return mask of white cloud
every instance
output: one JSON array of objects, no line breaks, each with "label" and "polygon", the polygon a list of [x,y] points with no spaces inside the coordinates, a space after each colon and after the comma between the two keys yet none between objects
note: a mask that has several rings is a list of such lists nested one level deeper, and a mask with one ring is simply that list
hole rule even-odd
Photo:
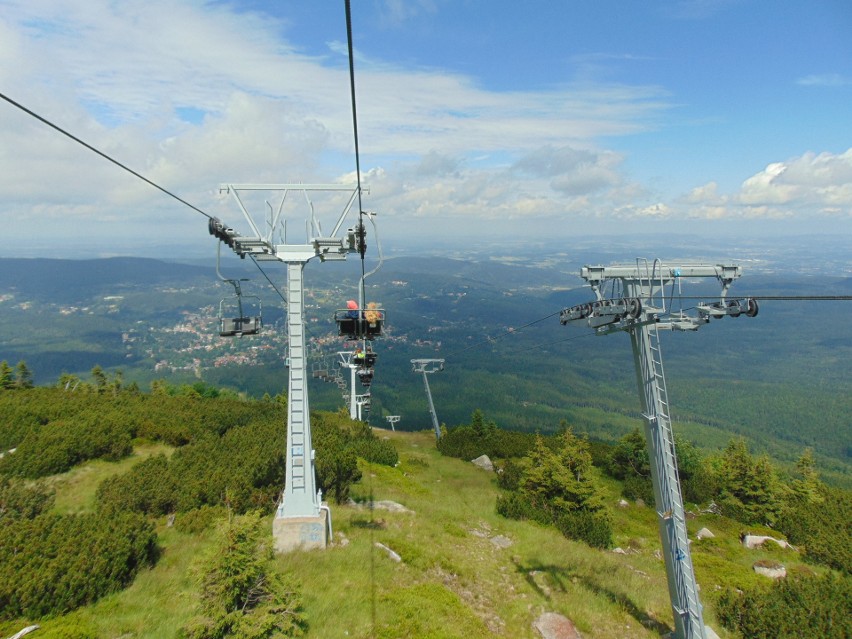
[{"label": "white cloud", "polygon": [[693,219],[742,219],[759,218],[780,220],[784,219],[841,218],[852,218],[852,148],[840,154],[826,153],[815,154],[810,152],[781,162],[772,162],[763,170],[745,180],[737,192],[730,194],[720,193],[717,183],[713,182],[695,188],[674,203],[674,208],[686,217]]},{"label": "white cloud", "polygon": [[[198,0],[167,1],[49,0],[4,0],[0,26],[0,85],[15,99],[204,210],[232,221],[239,216],[231,202],[215,197],[220,182],[327,182],[352,176],[354,165],[348,70],[340,50],[327,49],[324,55],[307,55],[281,36],[290,26],[271,17]],[[852,205],[852,154],[809,154],[774,164],[745,180],[738,193],[725,194],[711,181],[670,202],[632,178],[626,168],[631,156],[603,147],[603,140],[654,131],[672,107],[669,93],[658,85],[568,84],[537,90],[497,91],[482,88],[474,77],[436,69],[410,68],[367,57],[359,60],[357,89],[362,172],[372,191],[365,206],[402,225],[406,219],[436,217],[473,228],[479,222],[490,228],[515,220],[523,229],[607,221],[742,218],[750,216],[848,216]],[[200,225],[199,216],[4,102],[0,102],[0,217],[22,220],[16,232],[115,236],[130,228],[156,228],[175,236]],[[384,16],[398,24],[436,10],[435,2],[406,3],[386,0]],[[182,109],[200,116],[187,122]],[[450,229],[439,224],[432,229],[440,235]]]},{"label": "white cloud", "polygon": [[622,178],[618,172],[618,167],[622,159],[618,154],[608,151],[600,152],[567,146],[556,149],[549,145],[535,150],[521,158],[514,165],[515,171],[522,175],[526,174],[550,179],[550,187],[554,190],[568,196],[580,195],[595,192],[618,184]]},{"label": "white cloud", "polygon": [[789,216],[797,211],[818,213],[837,208],[844,210],[847,215],[852,215],[852,148],[841,154],[823,153],[807,153],[797,158],[770,164],[761,172],[747,179],[743,184],[738,197],[741,203],[750,206],[787,206]]},{"label": "white cloud", "polygon": [[852,85],[852,80],[837,73],[829,73],[827,74],[818,74],[810,75],[797,79],[796,84],[803,86],[832,87],[838,87]]}]

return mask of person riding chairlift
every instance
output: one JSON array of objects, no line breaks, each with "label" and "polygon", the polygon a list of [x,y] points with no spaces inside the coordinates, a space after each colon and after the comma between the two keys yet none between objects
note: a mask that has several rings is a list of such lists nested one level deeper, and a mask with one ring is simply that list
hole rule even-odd
[{"label": "person riding chairlift", "polygon": [[355,300],[351,300],[347,300],[347,317],[354,319],[359,319],[358,304]]}]

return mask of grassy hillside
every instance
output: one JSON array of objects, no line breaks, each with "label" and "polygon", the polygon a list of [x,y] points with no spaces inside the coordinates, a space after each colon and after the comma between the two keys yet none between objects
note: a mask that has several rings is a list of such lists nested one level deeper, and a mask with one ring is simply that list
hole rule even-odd
[{"label": "grassy hillside", "polygon": [[[539,637],[531,624],[542,612],[553,611],[571,618],[585,638],[654,638],[673,625],[653,508],[634,505],[618,508],[620,483],[601,477],[614,525],[614,543],[627,554],[595,550],[561,536],[556,530],[503,518],[495,513],[496,486],[493,474],[464,461],[440,456],[431,433],[381,432],[398,449],[400,462],[395,468],[359,463],[364,477],[352,489],[355,504],[333,507],[334,545],[326,550],[278,555],[275,565],[301,589],[309,637],[326,639],[334,637],[367,638],[418,637],[446,638]],[[171,638],[193,616],[199,599],[199,563],[212,550],[212,532],[182,533],[163,517],[156,519],[162,554],[155,567],[141,571],[130,587],[66,616],[40,622],[44,632],[77,623],[103,638]],[[731,636],[715,622],[714,603],[720,586],[749,586],[767,579],[754,574],[750,566],[759,559],[780,560],[789,571],[808,570],[796,552],[775,547],[746,551],[737,540],[743,525],[712,515],[700,515],[688,521],[690,536],[706,525],[717,538],[692,542],[693,557],[705,607],[705,619],[723,638]],[[124,472],[144,458],[171,450],[164,445],[136,447],[134,456],[117,462],[93,461],[49,479],[57,492],[55,509],[66,513],[93,510],[98,481]],[[403,513],[365,507],[371,495],[375,501],[390,500],[407,508]],[[27,624],[27,619],[0,623],[0,636],[9,636]],[[399,554],[401,562],[393,561],[379,543]]]}]

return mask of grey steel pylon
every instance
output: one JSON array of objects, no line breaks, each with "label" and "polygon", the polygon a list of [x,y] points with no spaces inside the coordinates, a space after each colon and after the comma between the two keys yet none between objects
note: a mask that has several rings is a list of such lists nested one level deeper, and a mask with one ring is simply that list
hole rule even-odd
[{"label": "grey steel pylon", "polygon": [[[276,550],[287,550],[299,547],[325,547],[330,529],[330,512],[317,488],[311,432],[309,399],[308,395],[304,307],[304,266],[310,259],[319,258],[322,262],[345,260],[347,255],[357,251],[356,229],[351,228],[338,237],[344,221],[359,194],[359,187],[341,184],[224,184],[219,191],[231,194],[242,212],[251,234],[242,235],[215,218],[210,219],[209,232],[229,246],[241,257],[249,256],[257,262],[276,261],[285,263],[287,270],[286,301],[287,308],[288,368],[286,479],[273,526]],[[304,226],[308,230],[303,243],[288,242],[284,211],[287,195],[292,192],[302,194],[309,205],[309,215]],[[324,234],[309,194],[319,192],[339,193],[345,202],[330,234]],[[279,199],[277,209],[265,201],[268,217],[259,224],[253,219],[244,201],[258,191],[275,193]]]},{"label": "grey steel pylon", "polygon": [[435,372],[442,371],[444,367],[444,359],[411,359],[413,372],[422,374],[428,401],[430,414],[436,439],[440,439],[441,435],[440,426],[437,417],[427,375]]},{"label": "grey steel pylon", "polygon": [[[564,309],[559,318],[563,324],[584,322],[601,335],[623,330],[630,335],[642,408],[660,534],[677,639],[706,639],[707,635],[691,557],[681,488],[677,470],[677,461],[658,330],[696,330],[714,317],[746,315],[752,317],[758,314],[757,303],[754,299],[729,300],[726,296],[731,283],[741,275],[740,267],[731,265],[691,265],[669,266],[656,261],[650,266],[646,260],[637,260],[635,266],[585,266],[580,275],[589,283],[596,297],[594,302]],[[680,284],[681,278],[715,277],[722,286],[720,300],[696,305],[697,314],[675,313],[666,308],[665,287]],[[605,298],[603,292],[606,282],[620,280],[622,297]]]}]

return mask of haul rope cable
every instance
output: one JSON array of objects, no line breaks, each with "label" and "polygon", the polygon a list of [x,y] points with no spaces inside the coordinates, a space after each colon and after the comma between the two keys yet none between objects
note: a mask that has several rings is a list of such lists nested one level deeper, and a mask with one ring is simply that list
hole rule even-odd
[{"label": "haul rope cable", "polygon": [[[0,93],[1,98],[24,112],[77,143],[117,166],[184,205],[210,219],[214,219],[211,215],[180,197],[171,191],[165,188],[102,151],[30,109],[4,94]],[[281,292],[252,255],[251,259],[281,299],[285,299]]]},{"label": "haul rope cable", "polygon": [[[352,114],[358,202],[359,207],[358,248],[361,259],[361,275],[359,295],[364,307],[366,307],[365,276],[366,230],[363,224],[363,216],[362,195],[360,171],[360,159],[358,135],[354,67],[354,54],[350,0],[345,0],[345,12],[347,37]],[[371,616],[373,635],[376,631],[376,591],[375,568],[374,519],[374,498],[372,478],[372,472],[368,472],[369,511],[370,515],[369,527],[370,531],[370,571],[371,593]]]}]

